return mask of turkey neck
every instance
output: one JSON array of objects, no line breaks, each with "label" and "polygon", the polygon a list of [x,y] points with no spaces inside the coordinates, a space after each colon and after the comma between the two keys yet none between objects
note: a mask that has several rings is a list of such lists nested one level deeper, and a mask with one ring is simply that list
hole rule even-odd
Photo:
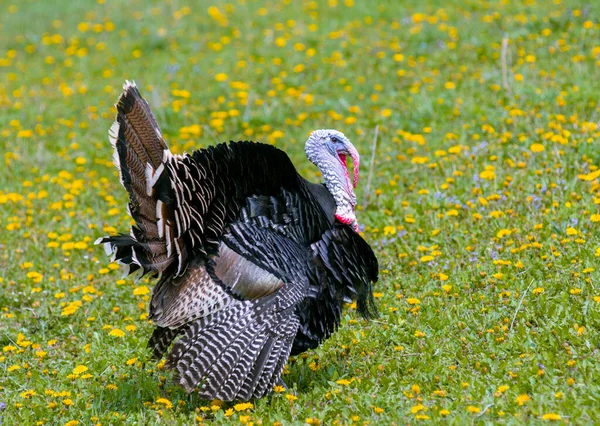
[{"label": "turkey neck", "polygon": [[343,223],[350,224],[354,224],[356,221],[354,210],[356,203],[356,197],[353,190],[352,185],[347,168],[341,159],[337,159],[330,156],[323,158],[318,158],[314,163],[320,170],[324,179],[325,185],[335,200],[336,206],[335,217]]}]

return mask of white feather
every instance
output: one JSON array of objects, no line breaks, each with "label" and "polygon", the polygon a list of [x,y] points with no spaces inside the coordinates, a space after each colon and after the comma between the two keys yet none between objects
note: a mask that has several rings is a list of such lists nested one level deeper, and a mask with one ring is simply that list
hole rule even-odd
[{"label": "white feather", "polygon": [[111,257],[114,255],[115,251],[112,244],[109,242],[107,242],[103,245],[106,255]]},{"label": "white feather", "polygon": [[165,236],[167,252],[167,257],[169,257],[169,259],[172,255],[172,241],[171,237],[170,228],[171,227],[167,226],[165,228]]},{"label": "white feather", "polygon": [[122,279],[128,276],[130,273],[131,268],[129,264],[122,264],[122,272],[121,279]]},{"label": "white feather", "polygon": [[122,185],[124,185],[121,170],[121,166],[119,157],[116,145],[120,127],[119,123],[116,121],[114,121],[109,130],[108,134],[110,143],[113,148],[113,163],[119,172],[120,180]]},{"label": "white feather", "polygon": [[146,188],[148,196],[152,196],[152,190],[164,170],[164,164],[160,164],[155,171],[150,163],[146,164],[145,172],[146,182],[147,188]]},{"label": "white feather", "polygon": [[119,125],[118,121],[114,121],[110,128],[108,132],[109,137],[109,141],[113,147],[116,147],[116,144],[120,128],[120,123]]},{"label": "white feather", "polygon": [[129,88],[135,88],[137,87],[135,81],[132,81],[126,80],[123,86],[123,90],[126,92],[127,92]]},{"label": "white feather", "polygon": [[178,261],[178,267],[177,271],[176,276],[178,276],[182,273],[183,263],[183,258],[179,245],[178,241],[175,241],[175,245]]},{"label": "white feather", "polygon": [[140,266],[142,266],[139,260],[138,260],[136,252],[134,248],[132,248],[132,263],[136,264]]},{"label": "white feather", "polygon": [[165,225],[164,223],[164,219],[162,213],[162,208],[163,202],[159,200],[157,200],[156,208],[157,224],[158,234],[159,238],[163,238],[164,234]]}]

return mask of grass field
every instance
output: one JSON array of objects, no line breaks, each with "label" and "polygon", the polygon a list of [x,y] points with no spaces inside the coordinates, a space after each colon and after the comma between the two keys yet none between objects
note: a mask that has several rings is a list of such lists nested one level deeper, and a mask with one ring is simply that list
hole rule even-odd
[{"label": "grass field", "polygon": [[[115,0],[42,2],[25,0],[0,4],[0,254],[0,418],[6,425],[173,424],[304,424],[527,423],[591,424],[600,417],[600,295],[599,280],[600,174],[598,155],[600,78],[600,4],[592,1],[366,1],[352,0],[260,2],[241,0],[187,7],[181,1],[131,2]],[[172,151],[181,152],[231,139],[249,139],[272,143],[287,151],[303,176],[318,181],[316,170],[303,156],[303,142],[311,129],[336,127],[350,137],[363,156],[357,216],[380,261],[380,279],[375,290],[381,317],[367,324],[350,305],[340,331],[318,349],[289,362],[284,377],[290,389],[247,405],[223,405],[185,394],[151,358],[145,346],[152,329],[145,316],[151,282],[126,280],[93,242],[99,236],[127,229],[126,196],[113,166],[107,134],[115,112],[113,105],[125,79],[134,79],[154,109]],[[370,161],[376,126],[379,136],[372,171]]]}]

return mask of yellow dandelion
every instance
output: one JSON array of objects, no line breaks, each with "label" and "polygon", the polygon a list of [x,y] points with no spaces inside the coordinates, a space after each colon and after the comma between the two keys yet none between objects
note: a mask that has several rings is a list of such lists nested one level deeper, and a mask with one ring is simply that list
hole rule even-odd
[{"label": "yellow dandelion", "polygon": [[109,334],[111,336],[118,337],[120,338],[125,336],[125,333],[120,329],[116,328],[112,330],[111,331]]},{"label": "yellow dandelion", "polygon": [[241,403],[234,405],[235,412],[236,411],[243,411],[251,409],[254,407],[252,403],[247,402],[245,403]]},{"label": "yellow dandelion", "polygon": [[551,421],[557,421],[562,419],[562,416],[558,414],[554,413],[547,413],[542,415],[542,420]]},{"label": "yellow dandelion", "polygon": [[36,395],[38,393],[34,390],[28,390],[23,392],[19,395],[23,398],[28,399]]},{"label": "yellow dandelion", "polygon": [[88,367],[87,367],[83,365],[77,365],[73,370],[73,374],[78,375],[87,371],[88,371]]},{"label": "yellow dandelion", "polygon": [[158,398],[156,401],[157,404],[160,404],[165,406],[165,408],[169,409],[173,407],[173,405],[171,401],[165,398]]},{"label": "yellow dandelion", "polygon": [[545,146],[539,143],[535,143],[530,146],[530,150],[535,153],[539,153],[545,151]]},{"label": "yellow dandelion", "polygon": [[496,177],[496,175],[494,171],[492,170],[483,170],[479,175],[480,178],[486,180],[494,180]]},{"label": "yellow dandelion", "polygon": [[523,406],[525,404],[529,401],[530,401],[530,398],[528,394],[522,394],[518,396],[517,396],[515,400],[519,406]]},{"label": "yellow dandelion", "polygon": [[410,411],[412,414],[416,414],[422,411],[427,411],[427,406],[426,408],[423,404],[419,404],[417,405],[412,407]]}]

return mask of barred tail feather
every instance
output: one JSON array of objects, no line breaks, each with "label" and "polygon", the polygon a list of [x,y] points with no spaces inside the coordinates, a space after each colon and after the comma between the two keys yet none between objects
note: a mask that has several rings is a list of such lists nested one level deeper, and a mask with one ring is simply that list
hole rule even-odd
[{"label": "barred tail feather", "polygon": [[[266,393],[269,384],[273,376],[276,372],[276,366],[283,347],[285,346],[283,341],[277,340],[278,341],[273,341],[269,348],[266,347],[262,354],[264,359],[262,363],[260,374],[253,377],[248,377],[246,382],[242,388],[253,389],[253,392],[259,397]],[[256,383],[248,383],[248,379],[252,378]]]},{"label": "barred tail feather", "polygon": [[[297,328],[297,319],[293,313],[287,313],[282,316],[258,314],[254,310],[256,305],[245,302],[240,302],[242,309],[232,321],[212,323],[202,327],[200,320],[192,323],[186,331],[185,336],[177,342],[167,360],[166,366],[176,370],[175,380],[189,392],[198,387],[200,396],[209,399],[219,399],[224,401],[239,400],[246,400],[263,396],[270,388],[271,384],[278,380],[290,352],[294,334],[281,336],[276,329],[281,327],[282,323],[287,324],[289,329]],[[275,320],[283,322],[275,324]]]},{"label": "barred tail feather", "polygon": [[299,325],[299,321],[298,317],[294,315],[289,317],[289,321],[283,322],[279,325],[279,333],[287,337],[278,341],[279,345],[269,356],[268,366],[263,374],[264,379],[259,382],[255,395],[258,394],[262,396],[271,391],[273,387],[281,382],[281,373],[290,355],[294,339]]},{"label": "barred tail feather", "polygon": [[269,337],[262,335],[260,340],[254,341],[247,349],[227,378],[223,385],[223,389],[231,394],[235,395],[242,400],[247,400],[252,398],[253,383],[252,382],[246,383],[248,377],[253,378],[253,382],[262,374],[262,369],[264,365],[265,354],[268,354],[275,341],[274,337]]},{"label": "barred tail feather", "polygon": [[182,328],[173,329],[162,327],[156,327],[148,343],[148,347],[152,350],[152,355],[154,359],[161,359],[171,344],[175,339],[178,335],[182,333]]},{"label": "barred tail feather", "polygon": [[277,385],[283,383],[281,377],[281,373],[285,366],[290,355],[291,349],[291,343],[282,347],[275,365],[273,369],[273,374],[269,383],[266,387],[262,389],[263,395],[267,393]]},{"label": "barred tail feather", "polygon": [[[249,374],[251,365],[248,365],[248,361],[255,361],[262,347],[267,339],[267,336],[264,331],[264,325],[254,324],[253,330],[245,330],[238,337],[224,352],[220,354],[217,363],[213,364],[203,383],[199,393],[201,396],[212,397],[222,400],[229,400],[238,399],[239,387],[244,381],[232,382],[229,379],[234,370],[240,367],[237,373]],[[219,389],[216,393],[214,389]]]},{"label": "barred tail feather", "polygon": [[167,185],[162,178],[167,176],[164,163],[172,156],[163,138],[155,118],[148,104],[138,91],[135,83],[127,81],[123,87],[123,91],[116,104],[117,112],[116,119],[109,131],[109,140],[114,149],[113,160],[119,172],[122,184],[129,193],[129,213],[136,223],[131,232],[131,236],[106,237],[98,241],[104,244],[120,263],[131,265],[131,270],[142,268],[144,273],[150,272],[163,273],[173,262],[174,256],[167,248],[164,232],[164,216],[169,214],[159,200]]},{"label": "barred tail feather", "polygon": [[223,352],[244,332],[248,333],[252,324],[247,315],[248,311],[246,304],[238,303],[238,307],[232,307],[231,311],[236,311],[238,316],[231,316],[228,320],[224,321],[220,318],[215,318],[207,323],[206,318],[201,318],[189,324],[183,338],[176,343],[167,358],[166,368],[176,369],[176,379],[189,391],[194,389]]},{"label": "barred tail feather", "polygon": [[114,146],[118,147],[118,142],[123,141],[132,148],[130,160],[138,160],[142,165],[149,164],[156,170],[160,167],[164,157],[164,151],[168,149],[156,120],[148,104],[139,92],[135,83],[127,81],[123,87],[123,92],[119,98],[116,105],[118,113],[117,118],[111,129],[112,136],[116,136],[116,140],[111,140]]}]

